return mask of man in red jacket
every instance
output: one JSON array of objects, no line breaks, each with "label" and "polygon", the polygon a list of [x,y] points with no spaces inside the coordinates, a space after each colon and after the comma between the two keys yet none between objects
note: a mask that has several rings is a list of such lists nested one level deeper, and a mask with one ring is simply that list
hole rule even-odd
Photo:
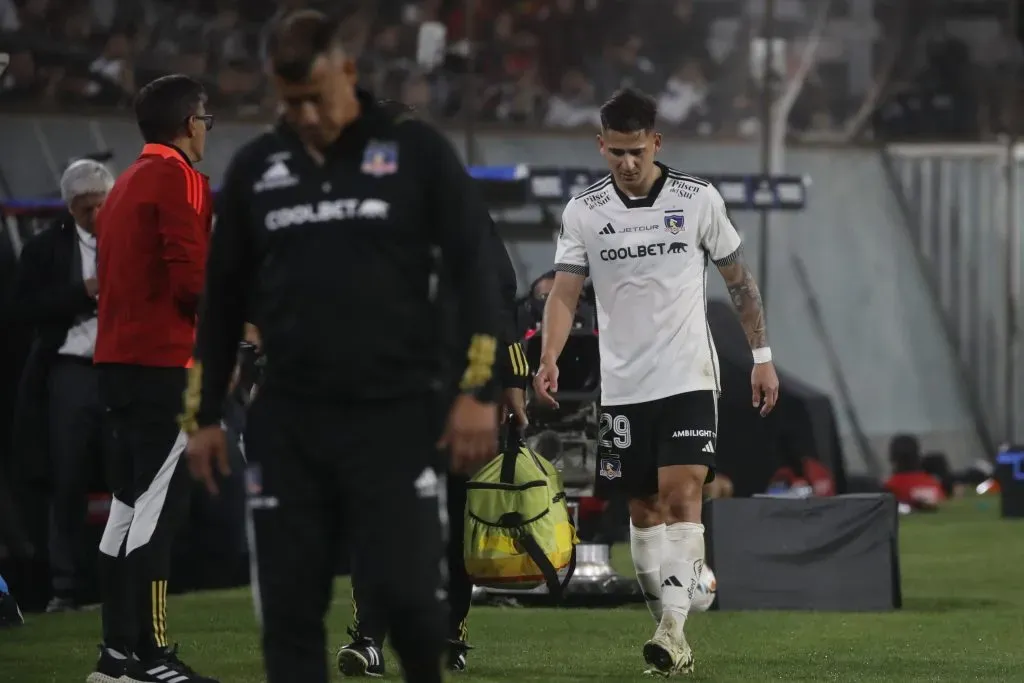
[{"label": "man in red jacket", "polygon": [[139,92],[134,109],[145,144],[139,158],[118,178],[97,218],[98,331],[93,361],[100,367],[100,390],[112,423],[116,449],[107,471],[114,497],[100,547],[100,567],[103,596],[103,643],[95,672],[88,679],[89,683],[174,681],[178,683],[208,683],[213,680],[197,675],[178,658],[166,635],[166,600],[172,540],[187,512],[190,483],[183,454],[187,440],[177,425],[191,355],[212,217],[212,201],[207,179],[192,166],[201,159],[213,119],[205,110],[205,94],[200,83],[179,74],[154,80]]}]

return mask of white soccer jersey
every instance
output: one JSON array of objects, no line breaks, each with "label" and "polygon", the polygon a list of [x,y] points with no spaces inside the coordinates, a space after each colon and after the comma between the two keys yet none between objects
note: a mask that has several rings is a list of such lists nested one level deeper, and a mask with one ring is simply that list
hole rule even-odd
[{"label": "white soccer jersey", "polygon": [[706,316],[706,269],[708,261],[725,262],[736,255],[741,241],[727,214],[722,196],[708,181],[659,165],[663,173],[646,198],[630,198],[617,188],[609,175],[570,200],[564,210],[556,251],[556,270],[591,276],[597,300],[602,393],[604,405],[622,405],[646,402],[694,390],[720,390],[718,360]]}]

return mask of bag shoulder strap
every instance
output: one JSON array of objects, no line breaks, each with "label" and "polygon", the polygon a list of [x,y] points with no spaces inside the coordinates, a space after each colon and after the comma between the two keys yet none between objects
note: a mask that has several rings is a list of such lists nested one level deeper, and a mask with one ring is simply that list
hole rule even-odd
[{"label": "bag shoulder strap", "polygon": [[499,478],[499,483],[510,484],[514,484],[517,460],[520,452],[518,448],[509,448],[504,451],[502,455],[502,460]]},{"label": "bag shoulder strap", "polygon": [[564,578],[560,581],[556,569],[540,547],[533,535],[525,534],[518,539],[544,577],[549,593],[556,602],[560,602],[563,598],[565,589],[571,580],[576,568],[576,544],[572,546],[570,560]]}]

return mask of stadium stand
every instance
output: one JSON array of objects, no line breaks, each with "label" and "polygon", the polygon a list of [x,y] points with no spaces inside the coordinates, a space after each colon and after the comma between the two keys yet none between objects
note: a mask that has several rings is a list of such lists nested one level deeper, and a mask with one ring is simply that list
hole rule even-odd
[{"label": "stadium stand", "polygon": [[[482,123],[570,128],[594,123],[598,104],[620,86],[632,85],[657,94],[664,126],[699,136],[756,137],[758,130],[760,85],[751,73],[760,18],[736,0],[669,0],[640,3],[624,0],[397,0],[324,2],[307,0],[0,0],[0,50],[11,52],[11,67],[0,85],[0,106],[127,107],[137,86],[167,72],[182,72],[204,80],[219,113],[263,115],[273,108],[260,67],[268,23],[286,9],[313,5],[345,17],[346,39],[373,91],[384,97],[401,100],[438,119],[471,118]],[[791,134],[804,139],[844,139],[869,132],[871,119],[886,136],[927,139],[984,136],[1004,131],[1013,95],[1002,85],[1022,65],[1021,47],[989,20],[999,8],[976,8],[984,3],[921,3],[878,0],[827,22],[819,57],[788,117]],[[814,3],[784,3],[776,34],[796,45],[807,43],[815,28]],[[798,64],[788,57],[774,88],[782,88]],[[934,27],[939,17],[952,29]]]}]

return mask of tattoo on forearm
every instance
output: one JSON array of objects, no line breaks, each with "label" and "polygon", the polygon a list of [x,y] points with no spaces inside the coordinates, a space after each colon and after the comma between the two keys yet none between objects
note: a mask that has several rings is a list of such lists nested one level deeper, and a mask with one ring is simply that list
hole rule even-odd
[{"label": "tattoo on forearm", "polygon": [[762,299],[758,286],[752,274],[746,264],[740,262],[731,267],[742,269],[740,276],[729,282],[728,289],[734,306],[738,314],[751,349],[766,347],[767,343],[766,325]]}]

